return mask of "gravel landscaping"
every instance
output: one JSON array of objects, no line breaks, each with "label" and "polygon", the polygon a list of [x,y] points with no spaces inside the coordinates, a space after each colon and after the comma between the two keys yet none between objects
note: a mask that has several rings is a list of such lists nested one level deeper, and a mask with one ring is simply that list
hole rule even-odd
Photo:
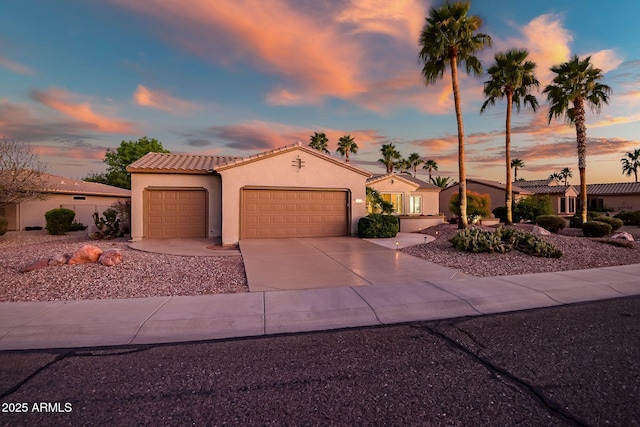
[{"label": "gravel landscaping", "polygon": [[[456,250],[448,240],[458,231],[456,225],[444,224],[424,230],[424,233],[437,237],[434,242],[402,249],[402,252],[445,266],[457,269],[472,276],[483,277],[574,270],[640,263],[640,241],[632,242],[633,248],[616,247],[610,244],[603,243],[603,239],[583,237],[581,229],[564,229],[560,233],[542,237],[551,242],[564,253],[559,259],[541,258],[515,251],[504,254],[496,253],[471,253]],[[637,241],[640,237],[640,227],[624,227]],[[533,225],[519,225],[515,227],[531,232]],[[488,231],[493,228],[485,227]]]},{"label": "gravel landscaping", "polygon": [[[126,238],[103,241],[90,240],[84,231],[61,236],[51,236],[44,231],[10,232],[0,238],[0,301],[60,301],[90,299],[108,299],[165,296],[177,296],[249,292],[242,257],[238,256],[188,257],[142,252],[128,248]],[[558,259],[539,258],[516,251],[505,254],[469,253],[456,250],[448,241],[457,231],[456,225],[444,224],[427,229],[423,233],[436,236],[436,241],[403,249],[402,252],[479,277],[561,271],[640,263],[640,241],[632,243],[633,248],[625,248],[603,243],[601,239],[582,237],[581,230],[565,229],[558,234],[544,237],[563,251],[564,255]],[[60,253],[70,253],[86,244],[92,244],[104,250],[119,249],[123,255],[123,263],[110,267],[94,264],[52,266],[20,274],[20,269],[43,258],[48,258]],[[640,239],[640,228],[625,228],[636,240]],[[516,225],[525,230],[531,230],[531,225]]]},{"label": "gravel landscaping", "polygon": [[[177,296],[248,292],[242,256],[184,257],[143,252],[127,248],[127,238],[101,241],[88,239],[86,231],[71,233],[65,236],[52,236],[43,231],[9,232],[0,238],[0,301],[50,301],[96,299],[109,299],[164,296]],[[18,272],[21,268],[43,258],[48,258],[59,253],[71,253],[86,244],[92,244],[103,250],[118,249],[122,251],[123,260],[121,264],[109,267],[93,263],[89,264],[52,266],[24,273]]]}]

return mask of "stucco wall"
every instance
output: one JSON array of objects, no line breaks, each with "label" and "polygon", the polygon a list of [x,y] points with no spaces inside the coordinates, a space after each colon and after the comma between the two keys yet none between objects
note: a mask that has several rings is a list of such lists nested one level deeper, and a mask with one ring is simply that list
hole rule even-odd
[{"label": "stucco wall", "polygon": [[95,212],[99,212],[100,214],[118,200],[129,200],[124,198],[105,196],[96,196],[86,195],[86,200],[74,200],[73,197],[83,195],[54,194],[45,200],[40,200],[26,201],[16,206],[5,209],[9,215],[9,230],[24,230],[25,227],[37,226],[45,228],[46,224],[46,220],[44,214],[51,209],[62,208],[72,209],[76,212],[75,221],[82,223],[87,226],[93,225],[93,219],[91,215]]},{"label": "stucco wall", "polygon": [[614,210],[614,212],[627,211],[636,211],[640,210],[640,195],[611,196],[603,196],[597,195],[591,196],[587,193],[588,200],[595,199],[603,199],[603,203],[605,208],[609,208]]},{"label": "stucco wall", "polygon": [[418,195],[422,196],[422,214],[427,215],[437,215],[440,211],[440,207],[439,190],[422,189],[418,189],[418,185],[413,183],[409,183],[403,180],[392,177],[390,177],[367,185],[381,193],[399,193],[403,194],[403,207],[402,211],[404,215],[408,214],[410,205],[409,197],[412,195]]},{"label": "stucco wall", "polygon": [[132,173],[132,203],[131,226],[131,239],[135,241],[143,239],[143,225],[144,221],[143,212],[143,196],[146,188],[166,189],[175,188],[203,188],[208,192],[209,210],[209,215],[207,220],[208,230],[208,235],[211,239],[222,235],[222,217],[220,208],[222,199],[222,188],[220,176],[214,175],[203,175],[154,173]]},{"label": "stucco wall", "polygon": [[[351,218],[350,231],[352,235],[357,234],[357,222],[361,217],[366,216],[365,189],[366,176],[301,150],[292,150],[255,161],[246,163],[220,171],[222,178],[222,240],[223,244],[234,244],[239,241],[240,231],[241,188],[246,187],[260,188],[265,187],[330,189],[350,191]],[[301,168],[296,167],[298,157],[304,162]]]}]

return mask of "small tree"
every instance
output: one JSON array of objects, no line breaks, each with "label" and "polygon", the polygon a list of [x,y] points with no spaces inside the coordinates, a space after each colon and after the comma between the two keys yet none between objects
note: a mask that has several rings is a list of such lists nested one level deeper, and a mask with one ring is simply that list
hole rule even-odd
[{"label": "small tree", "polygon": [[122,141],[119,147],[114,151],[110,149],[107,150],[104,161],[108,166],[107,170],[105,174],[90,174],[84,181],[97,182],[127,189],[131,189],[131,175],[126,171],[126,167],[146,154],[150,152],[163,153],[169,153],[158,140],[149,138],[145,136],[136,141]]},{"label": "small tree", "polygon": [[[475,217],[485,218],[490,216],[491,208],[490,196],[487,194],[482,194],[467,190],[466,194],[467,196],[467,210],[468,220],[471,220]],[[461,213],[460,204],[460,197],[458,192],[452,195],[450,202],[450,208],[451,212],[460,217]]]},{"label": "small tree", "polygon": [[9,140],[3,137],[0,141],[0,208],[7,207],[28,200],[41,200],[45,199],[49,196],[44,192],[48,186],[46,178],[46,167],[45,163],[41,161],[28,145]]}]

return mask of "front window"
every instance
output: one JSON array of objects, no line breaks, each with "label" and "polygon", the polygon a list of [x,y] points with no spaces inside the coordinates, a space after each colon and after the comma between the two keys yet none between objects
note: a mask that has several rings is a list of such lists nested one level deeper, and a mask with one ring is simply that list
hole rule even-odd
[{"label": "front window", "polygon": [[560,201],[560,213],[565,213],[567,212],[566,207],[566,198],[561,198]]},{"label": "front window", "polygon": [[409,213],[412,214],[421,214],[422,212],[422,196],[416,195],[411,195],[410,198],[409,209]]},{"label": "front window", "polygon": [[576,200],[574,197],[570,197],[569,200],[569,213],[575,213],[576,211]]},{"label": "front window", "polygon": [[403,202],[402,193],[382,193],[381,196],[383,200],[392,203],[394,211],[394,213],[399,214],[403,214]]}]

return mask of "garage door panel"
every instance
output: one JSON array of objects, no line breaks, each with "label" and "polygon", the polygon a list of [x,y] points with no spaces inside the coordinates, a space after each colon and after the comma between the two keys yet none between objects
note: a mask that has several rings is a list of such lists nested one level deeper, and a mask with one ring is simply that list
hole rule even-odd
[{"label": "garage door panel", "polygon": [[244,189],[242,195],[241,238],[315,237],[324,236],[343,236],[348,234],[348,220],[347,191],[301,190],[261,189]]},{"label": "garage door panel", "polygon": [[206,190],[180,190],[146,190],[147,214],[147,238],[153,238],[206,237]]}]

